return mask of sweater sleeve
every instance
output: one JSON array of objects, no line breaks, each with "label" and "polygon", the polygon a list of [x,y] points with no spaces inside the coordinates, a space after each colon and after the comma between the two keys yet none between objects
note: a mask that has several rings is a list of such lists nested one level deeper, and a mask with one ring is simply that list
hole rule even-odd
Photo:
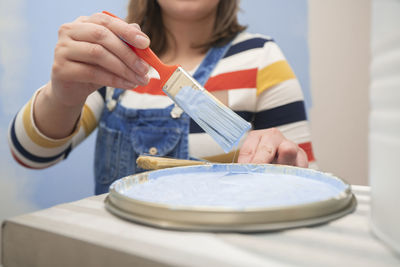
[{"label": "sweater sleeve", "polygon": [[104,105],[104,97],[106,88],[102,88],[90,95],[87,100],[82,111],[80,118],[73,132],[70,136],[60,139],[53,139],[46,136],[38,129],[33,118],[33,105],[37,96],[41,89],[37,90],[33,96],[16,115],[10,124],[8,134],[8,141],[11,152],[15,160],[20,164],[28,168],[39,169],[46,168],[55,164],[66,158],[70,152],[96,128]]},{"label": "sweater sleeve", "polygon": [[311,167],[316,166],[311,143],[311,136],[305,107],[303,94],[299,83],[292,69],[278,46],[275,42],[269,42],[264,45],[263,53],[260,57],[259,65],[257,73],[257,98],[253,124],[254,130],[265,129],[275,127],[279,129],[285,137],[294,142],[304,149],[307,154]]}]

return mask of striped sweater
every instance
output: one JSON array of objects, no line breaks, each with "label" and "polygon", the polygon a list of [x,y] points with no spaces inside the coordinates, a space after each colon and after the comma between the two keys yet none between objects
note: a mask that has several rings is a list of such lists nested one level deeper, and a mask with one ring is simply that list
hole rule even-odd
[{"label": "striped sweater", "polygon": [[[293,141],[305,150],[312,167],[314,160],[311,144],[309,127],[306,116],[301,88],[291,68],[276,43],[268,37],[244,32],[237,36],[225,56],[219,61],[204,87],[225,104],[245,119],[251,122],[254,130],[275,127],[281,130],[285,137]],[[31,168],[46,168],[66,158],[68,154],[96,128],[107,100],[111,98],[113,88],[103,87],[90,95],[85,103],[80,120],[74,132],[68,137],[56,140],[47,137],[37,128],[33,119],[32,107],[39,89],[30,100],[16,115],[9,128],[9,144],[14,158],[22,165]],[[152,108],[165,108],[173,103],[162,91],[156,70],[151,69],[149,73],[150,81],[147,86],[141,86],[125,91],[120,100],[122,105],[129,108],[141,109]],[[219,162],[232,162],[233,153],[225,154],[221,148],[198,125],[192,121],[190,126],[189,145],[189,152],[191,157],[202,158]],[[241,140],[239,147],[244,142]]]}]

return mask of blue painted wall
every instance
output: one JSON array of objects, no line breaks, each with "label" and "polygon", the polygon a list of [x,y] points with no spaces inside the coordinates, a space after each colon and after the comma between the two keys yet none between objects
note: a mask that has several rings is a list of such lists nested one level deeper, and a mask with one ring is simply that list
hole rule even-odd
[{"label": "blue painted wall", "polygon": [[[0,7],[0,133],[1,140],[0,145],[0,219],[36,209],[49,207],[56,204],[80,199],[93,194],[93,172],[94,134],[69,155],[68,160],[46,170],[26,170],[14,162],[9,153],[6,139],[8,123],[16,112],[31,96],[34,91],[48,81],[53,58],[53,52],[57,39],[57,31],[60,25],[73,20],[80,15],[89,15],[100,10],[108,10],[122,17],[126,15],[125,9],[129,0],[116,0],[112,1],[98,0],[77,1],[73,0],[62,2],[58,1],[42,0],[31,1],[25,0],[2,0]],[[240,21],[244,24],[249,25],[249,31],[262,33],[273,37],[283,50],[298,77],[305,91],[307,102],[310,103],[308,70],[309,66],[307,40],[307,0],[241,0],[242,11],[240,15]]]}]

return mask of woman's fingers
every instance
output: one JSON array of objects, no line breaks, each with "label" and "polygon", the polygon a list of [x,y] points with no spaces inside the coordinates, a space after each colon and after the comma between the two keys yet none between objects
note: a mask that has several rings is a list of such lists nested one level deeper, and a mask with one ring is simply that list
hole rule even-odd
[{"label": "woman's fingers", "polygon": [[113,32],[117,36],[123,39],[132,45],[140,49],[144,49],[148,47],[150,43],[149,38],[142,32],[140,30],[136,25],[129,24],[122,20],[102,13],[96,13],[89,17],[81,18],[81,21],[86,22],[94,23],[103,26]]},{"label": "woman's fingers", "polygon": [[121,39],[125,40],[134,46],[140,49],[147,48],[150,42],[148,37],[141,31],[139,25],[129,24],[121,20],[102,13],[97,13],[88,17],[80,17],[73,22],[62,25],[59,30],[58,42],[56,47],[52,71],[52,89],[57,92],[57,96],[69,105],[80,104],[88,95],[101,86],[108,86],[126,89],[131,89],[139,85],[146,85],[149,80],[147,73],[150,67],[134,53]]},{"label": "woman's fingers", "polygon": [[[136,86],[137,84],[118,76],[113,74],[102,68],[98,66],[74,61],[66,61],[62,64],[53,64],[53,74],[57,75],[60,79],[68,81],[68,80],[76,82],[83,83],[95,84],[103,86],[104,85],[117,88],[130,89]],[[64,69],[68,69],[70,71],[64,71]]]},{"label": "woman's fingers", "polygon": [[272,128],[271,129],[251,131],[247,137],[240,151],[238,161],[240,163],[273,163],[306,167],[308,166],[308,161],[306,153],[295,143],[285,138],[281,132],[278,129]]},{"label": "woman's fingers", "polygon": [[288,165],[296,165],[298,152],[299,148],[295,143],[286,139],[284,139],[279,145],[277,151],[278,149],[278,152],[276,158],[275,163],[279,164]]},{"label": "woman's fingers", "polygon": [[[135,72],[121,61],[115,54],[111,53],[105,48],[101,45],[87,42],[75,41],[70,41],[65,45],[69,47],[58,46],[56,49],[62,50],[63,49],[68,50],[68,52],[64,52],[66,55],[64,56],[67,61],[74,61],[84,63],[101,67],[103,70],[107,71],[111,74],[118,76],[134,84],[139,85],[145,85],[148,81],[148,77],[140,75]],[[63,51],[59,51],[62,55]]]},{"label": "woman's fingers", "polygon": [[260,141],[256,149],[255,154],[252,161],[254,163],[274,163],[278,152],[278,148],[284,137],[279,130],[275,128],[270,128],[272,129],[257,131],[256,133],[261,136]]},{"label": "woman's fingers", "polygon": [[278,146],[282,138],[280,132],[274,128],[270,128],[272,129],[251,131],[247,137],[240,151],[238,161],[239,162],[264,163],[272,163],[275,159],[276,154]]},{"label": "woman's fingers", "polygon": [[[148,64],[138,58],[136,54],[112,32],[105,27],[92,23],[86,23],[74,22],[76,23],[64,24],[59,31],[59,46],[63,47],[70,46],[73,41],[82,43],[86,43],[86,45],[80,45],[81,50],[73,49],[78,47],[78,43],[73,47],[67,47],[71,49],[71,51],[67,51],[66,57],[72,58],[74,60],[82,62],[95,63],[110,71],[128,73],[126,69],[127,67],[137,74],[139,78],[139,84],[147,84],[148,77],[144,77],[149,70]],[[113,60],[113,64],[109,65],[111,57]],[[131,25],[130,26],[136,29],[137,28]],[[125,68],[122,64],[126,65],[126,68]]]},{"label": "woman's fingers", "polygon": [[149,44],[149,39],[140,29],[138,25],[130,24],[102,13],[97,13],[89,17],[80,17],[73,22],[62,25],[59,30],[59,40],[56,47],[52,79],[56,85],[62,85],[61,80],[66,85],[72,82],[79,82],[97,85],[102,85],[130,89],[138,85],[146,85],[149,80],[147,73],[150,67],[132,51],[120,38],[122,38],[138,48],[146,48]]},{"label": "woman's fingers", "polygon": [[257,147],[260,141],[261,135],[257,135],[255,131],[250,131],[241,148],[239,152],[238,161],[238,163],[248,163],[252,162],[255,153],[257,149]]},{"label": "woman's fingers", "polygon": [[[125,64],[131,69],[138,74],[142,76],[146,74],[149,70],[149,65],[142,60],[119,38],[110,30],[102,26],[92,23],[80,23],[76,25],[77,29],[69,33],[69,37],[74,40],[96,44],[103,46],[109,52],[117,57]],[[98,54],[93,56],[99,56]]]},{"label": "woman's fingers", "polygon": [[295,166],[304,167],[302,168],[307,168],[309,166],[308,157],[306,153],[303,149],[299,147],[299,149],[297,155],[296,162]]}]

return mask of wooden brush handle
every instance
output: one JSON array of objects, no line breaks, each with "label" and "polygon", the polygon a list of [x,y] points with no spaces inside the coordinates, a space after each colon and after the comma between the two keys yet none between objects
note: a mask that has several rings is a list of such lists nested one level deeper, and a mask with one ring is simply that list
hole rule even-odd
[{"label": "wooden brush handle", "polygon": [[186,160],[171,158],[160,157],[150,156],[139,156],[136,162],[138,166],[139,167],[143,169],[149,170],[153,170],[167,168],[185,166],[199,165],[203,165],[208,164],[208,162],[191,160]]}]

